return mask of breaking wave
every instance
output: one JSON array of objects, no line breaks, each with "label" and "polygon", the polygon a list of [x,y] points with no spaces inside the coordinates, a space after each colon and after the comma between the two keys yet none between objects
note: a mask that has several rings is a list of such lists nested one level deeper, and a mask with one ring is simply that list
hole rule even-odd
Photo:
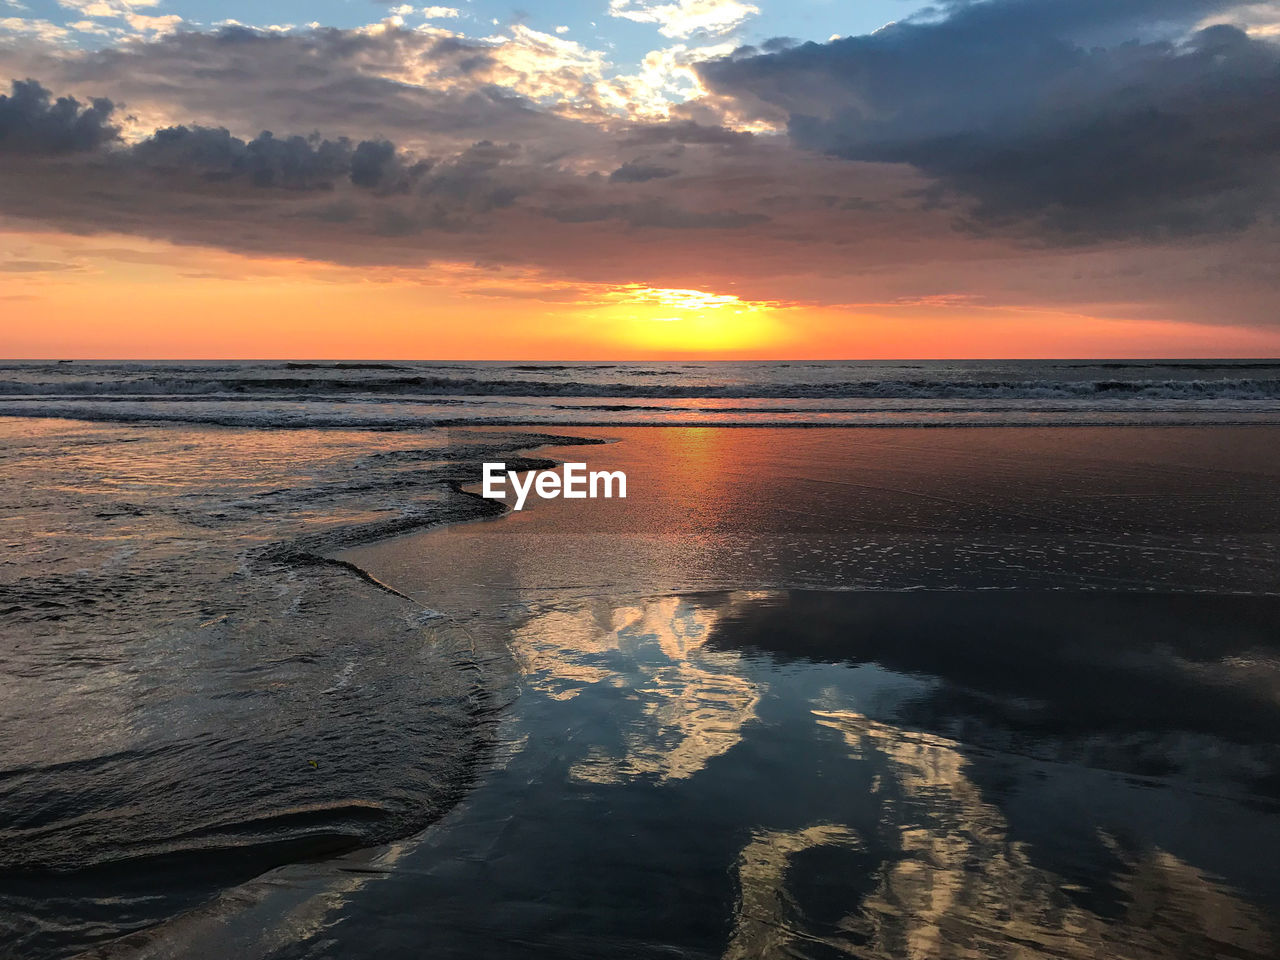
[{"label": "breaking wave", "polygon": [[1072,361],[668,363],[431,363],[364,361],[105,363],[11,363],[0,365],[0,415],[59,417],[124,422],[152,420],[234,425],[375,428],[397,430],[466,424],[647,425],[946,425],[1044,422],[1085,423],[1270,422],[1280,417],[1280,363],[1274,361]]},{"label": "breaking wave", "polygon": [[374,395],[452,397],[573,397],[691,399],[695,398],[968,399],[1077,399],[1100,398],[1179,399],[1280,399],[1280,378],[1027,380],[941,381],[922,379],[861,380],[835,382],[687,383],[651,383],[429,376],[424,375],[371,378],[230,377],[150,376],[114,380],[36,381],[0,380],[0,396],[205,396],[224,395]]}]

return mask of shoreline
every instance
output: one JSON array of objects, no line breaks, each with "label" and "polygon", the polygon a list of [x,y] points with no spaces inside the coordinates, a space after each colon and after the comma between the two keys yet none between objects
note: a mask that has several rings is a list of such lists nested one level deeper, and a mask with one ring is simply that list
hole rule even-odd
[{"label": "shoreline", "polygon": [[45,419],[128,426],[183,426],[292,431],[313,430],[383,433],[410,433],[434,430],[469,429],[502,429],[547,431],[590,428],[611,429],[707,428],[808,430],[813,429],[868,430],[895,429],[923,430],[942,429],[1099,428],[1280,427],[1280,411],[1267,411],[1252,419],[1214,419],[1211,410],[1177,414],[1184,419],[1142,420],[1060,420],[990,421],[934,420],[858,422],[827,422],[686,420],[654,422],[615,420],[575,420],[535,421],[519,418],[418,420],[399,422],[314,419],[304,422],[263,422],[230,418],[181,416],[169,417],[147,415],[134,418],[74,412],[0,412],[0,420]]}]

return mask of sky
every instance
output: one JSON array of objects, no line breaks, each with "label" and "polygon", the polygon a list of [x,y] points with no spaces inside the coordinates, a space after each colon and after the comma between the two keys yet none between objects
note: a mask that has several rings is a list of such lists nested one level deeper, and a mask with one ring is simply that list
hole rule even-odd
[{"label": "sky", "polygon": [[435,7],[359,0],[0,0],[0,355],[11,357],[543,359],[1280,356],[1280,1],[1186,0],[748,0],[453,0]]}]

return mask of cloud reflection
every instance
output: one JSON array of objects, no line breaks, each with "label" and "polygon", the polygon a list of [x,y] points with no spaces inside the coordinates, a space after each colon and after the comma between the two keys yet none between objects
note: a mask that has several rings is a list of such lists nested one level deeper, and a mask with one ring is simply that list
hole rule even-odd
[{"label": "cloud reflection", "polygon": [[813,710],[816,723],[841,734],[853,760],[887,760],[890,775],[874,783],[884,811],[881,821],[896,833],[897,854],[879,864],[875,888],[859,900],[850,898],[843,916],[833,922],[812,920],[794,886],[803,878],[802,857],[823,847],[862,849],[860,837],[851,827],[822,823],[798,831],[758,833],[744,848],[738,863],[740,897],[734,931],[724,958],[811,955],[818,943],[841,954],[870,957],[939,958],[1009,955],[1014,944],[1019,957],[1095,958],[1100,956],[1145,958],[1273,955],[1274,943],[1262,916],[1175,855],[1156,848],[1128,856],[1113,839],[1122,867],[1112,881],[1126,894],[1126,908],[1120,917],[1104,917],[1073,902],[1062,878],[1033,864],[1024,844],[1011,839],[1005,817],[966,774],[969,763],[956,740],[904,731],[849,710]]},{"label": "cloud reflection", "polygon": [[536,616],[516,632],[512,644],[526,671],[526,683],[555,700],[571,700],[588,687],[603,684],[627,687],[629,703],[638,707],[618,720],[617,742],[600,742],[570,770],[573,780],[594,783],[617,783],[647,776],[662,781],[690,778],[741,741],[743,725],[755,718],[760,696],[760,687],[743,674],[740,654],[706,649],[705,644],[723,610],[694,604],[685,598],[666,597],[604,612],[590,606],[552,611]]}]

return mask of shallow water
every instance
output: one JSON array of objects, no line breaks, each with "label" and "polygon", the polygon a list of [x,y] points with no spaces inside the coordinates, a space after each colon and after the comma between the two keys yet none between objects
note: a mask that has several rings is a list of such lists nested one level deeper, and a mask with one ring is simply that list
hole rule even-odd
[{"label": "shallow water", "polygon": [[498,759],[462,803],[422,835],[326,864],[285,868],[108,956],[368,957],[425,953],[435,957],[1271,957],[1276,953],[1280,889],[1280,599],[1276,594],[1280,514],[1272,492],[1280,467],[1271,430],[919,431],[613,431],[617,444],[562,452],[593,466],[628,469],[627,501],[540,501],[524,512],[348,550],[342,555],[435,610],[480,642],[507,641],[520,668],[520,694],[502,720]]},{"label": "shallow water", "polygon": [[428,611],[324,560],[320,551],[483,511],[449,486],[482,449],[510,453],[537,438],[504,434],[269,431],[0,418],[0,513],[5,547],[0,580],[0,956],[55,957],[160,921],[275,866],[402,836],[428,824],[462,795],[492,736],[491,712],[504,701],[508,668],[465,634],[445,630]]},{"label": "shallow water", "polygon": [[[1216,698],[1211,683],[1179,678],[1174,659],[1141,642],[1094,665],[1108,694],[1124,686],[1133,710],[1104,695],[1090,710],[1070,641],[1077,628],[1105,621],[1115,630],[1139,628],[1164,598],[1127,600],[1105,595],[1055,595],[1048,621],[1034,599],[1005,593],[984,609],[984,626],[1002,646],[946,671],[910,669],[914,630],[928,635],[975,598],[970,594],[915,595],[771,592],[665,596],[620,602],[590,601],[541,608],[517,628],[512,641],[524,665],[525,688],[506,730],[507,757],[466,802],[414,846],[367,864],[361,885],[347,884],[311,930],[283,923],[288,947],[252,945],[242,955],[332,957],[401,955],[531,957],[985,956],[1268,957],[1275,945],[1277,807],[1231,775],[1276,765],[1275,747],[1253,727],[1184,729],[1158,701],[1174,683],[1183,703]],[[1244,603],[1239,630],[1217,631],[1205,661],[1267,641],[1257,626],[1276,622],[1276,600],[1259,607]],[[1026,665],[1019,649],[1048,626],[1058,643]],[[1001,683],[1022,664],[1039,672],[1034,692]],[[293,896],[316,879],[286,874],[276,880]],[[1275,730],[1275,701],[1251,706]],[[1195,648],[1204,634],[1188,628],[1174,642]],[[1233,621],[1229,602],[1213,610],[1218,623]],[[970,686],[974,672],[995,680]]]},{"label": "shallow water", "polygon": [[464,524],[431,534],[430,542],[409,539],[353,551],[350,558],[430,604],[445,598],[457,609],[485,609],[526,594],[558,596],[779,587],[865,589],[1088,589],[1280,593],[1279,430],[1265,427],[1117,428],[941,430],[574,428],[577,436],[620,441],[597,447],[545,449],[542,454],[627,473],[627,499],[538,500],[494,523]]}]

